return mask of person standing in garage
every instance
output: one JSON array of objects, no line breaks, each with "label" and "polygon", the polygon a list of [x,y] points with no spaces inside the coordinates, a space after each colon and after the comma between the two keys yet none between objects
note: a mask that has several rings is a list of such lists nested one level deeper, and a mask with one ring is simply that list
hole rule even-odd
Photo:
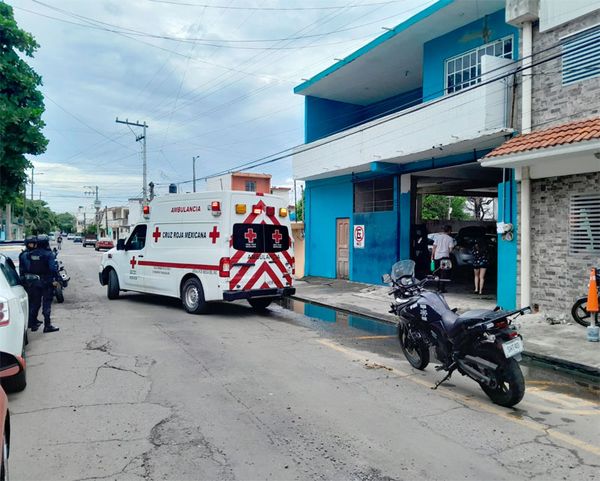
[{"label": "person standing in garage", "polygon": [[472,252],[474,275],[475,294],[481,295],[484,287],[486,271],[489,265],[489,256],[484,241],[480,240],[475,242]]},{"label": "person standing in garage", "polygon": [[[432,250],[432,260],[434,260],[436,270],[440,269],[440,267],[450,266],[450,268],[441,268],[440,279],[450,279],[451,267],[450,253],[456,244],[456,241],[450,236],[452,229],[450,225],[445,225],[443,233],[436,236]],[[438,290],[441,292],[446,292],[445,283],[438,283]]]}]

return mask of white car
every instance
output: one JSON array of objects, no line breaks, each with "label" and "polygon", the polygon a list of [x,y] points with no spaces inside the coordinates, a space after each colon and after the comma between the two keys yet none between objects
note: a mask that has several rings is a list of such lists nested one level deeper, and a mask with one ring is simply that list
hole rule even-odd
[{"label": "white car", "polygon": [[5,391],[10,392],[22,391],[26,386],[24,351],[27,340],[27,330],[29,306],[28,296],[22,285],[14,264],[12,260],[0,253],[0,347],[2,368],[14,365],[17,369],[14,375],[2,379],[2,385]]},{"label": "white car", "polygon": [[73,240],[75,236],[74,234],[70,233],[67,236],[67,240]]}]

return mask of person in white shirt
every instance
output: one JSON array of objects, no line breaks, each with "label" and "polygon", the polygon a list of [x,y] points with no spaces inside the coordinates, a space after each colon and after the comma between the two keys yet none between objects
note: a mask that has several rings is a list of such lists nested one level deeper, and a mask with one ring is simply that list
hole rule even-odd
[{"label": "person in white shirt", "polygon": [[[451,225],[445,225],[443,233],[437,235],[434,242],[432,250],[432,260],[434,260],[436,270],[439,269],[441,261],[445,259],[450,259],[450,254],[456,243],[455,239],[450,236],[451,230]],[[451,269],[445,269],[440,271],[440,279],[449,279]],[[441,283],[437,288],[442,292],[446,292],[444,283]]]}]

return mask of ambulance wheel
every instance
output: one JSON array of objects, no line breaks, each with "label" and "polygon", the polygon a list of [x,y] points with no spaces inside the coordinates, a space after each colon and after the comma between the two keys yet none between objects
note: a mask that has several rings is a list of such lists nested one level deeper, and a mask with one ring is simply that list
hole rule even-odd
[{"label": "ambulance wheel", "polygon": [[181,291],[181,300],[184,308],[188,313],[195,314],[201,314],[206,312],[208,306],[206,302],[205,302],[203,290],[201,282],[196,278],[189,278],[184,284]]},{"label": "ambulance wheel", "polygon": [[108,274],[107,295],[108,299],[113,300],[119,298],[120,289],[118,277],[116,272],[112,268]]},{"label": "ambulance wheel", "polygon": [[247,300],[254,310],[258,311],[262,311],[266,310],[269,305],[271,304],[272,300],[273,299],[267,298],[251,298]]}]

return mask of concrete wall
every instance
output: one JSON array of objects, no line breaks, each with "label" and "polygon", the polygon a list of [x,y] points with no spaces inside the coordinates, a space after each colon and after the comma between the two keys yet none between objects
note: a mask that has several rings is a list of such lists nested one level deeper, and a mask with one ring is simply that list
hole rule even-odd
[{"label": "concrete wall", "polygon": [[[400,238],[399,225],[398,194],[395,186],[395,208],[391,211],[364,213],[353,213],[353,180],[351,176],[344,176],[326,180],[307,181],[305,190],[306,208],[305,241],[305,275],[336,278],[336,218],[350,218],[349,277],[352,281],[381,284],[381,275],[389,271],[392,264],[399,259]],[[353,225],[365,225],[365,247],[355,249],[353,245]]]},{"label": "concrete wall", "polygon": [[[587,118],[598,115],[600,111],[600,77],[586,79],[566,86],[562,86],[562,61],[560,57],[554,60],[542,64],[533,68],[532,97],[532,131],[550,127],[554,125]],[[548,57],[549,53],[540,53],[550,47],[559,43],[562,37],[591,27],[600,23],[600,10],[591,14],[545,32],[540,32],[538,25],[534,27],[533,47],[534,51],[534,63],[539,60]],[[561,52],[560,47],[549,52],[557,55]]]},{"label": "concrete wall", "polygon": [[344,130],[372,119],[408,108],[418,104],[422,101],[422,89],[418,88],[366,106],[359,105],[307,96],[305,100],[305,142],[309,143]]},{"label": "concrete wall", "polygon": [[305,237],[304,222],[291,222],[292,234],[294,241],[295,272],[295,277],[300,278],[304,277],[305,273]]},{"label": "concrete wall", "polygon": [[444,95],[445,81],[445,60],[475,48],[510,35],[514,36],[513,58],[518,58],[518,29],[505,23],[505,13],[503,9],[492,14],[428,42],[424,43],[423,84],[423,95],[425,102]]},{"label": "concrete wall", "polygon": [[[351,176],[341,176],[323,180],[307,181],[305,185],[305,275],[332,278],[336,278],[336,218],[349,218],[352,230],[353,188]],[[352,272],[352,249],[350,249],[350,272]]]},{"label": "concrete wall", "polygon": [[361,282],[376,284],[380,284],[382,274],[389,273],[392,265],[399,260],[398,249],[399,245],[398,240],[399,233],[398,210],[368,213],[354,213],[354,225],[365,225],[365,247],[361,249],[353,249],[353,262],[351,268],[351,280]]},{"label": "concrete wall", "polygon": [[577,298],[586,295],[590,268],[598,265],[598,255],[568,255],[569,208],[569,194],[596,192],[600,183],[600,172],[590,174],[556,177],[532,181],[532,213],[531,217],[532,239],[532,303],[538,303],[542,311],[548,314],[568,314],[573,303]]},{"label": "concrete wall", "polygon": [[600,7],[598,0],[564,0],[560,1],[554,0],[540,0],[540,9],[539,13],[540,23],[540,27],[542,31],[548,30],[567,22],[575,18],[599,9]]}]

